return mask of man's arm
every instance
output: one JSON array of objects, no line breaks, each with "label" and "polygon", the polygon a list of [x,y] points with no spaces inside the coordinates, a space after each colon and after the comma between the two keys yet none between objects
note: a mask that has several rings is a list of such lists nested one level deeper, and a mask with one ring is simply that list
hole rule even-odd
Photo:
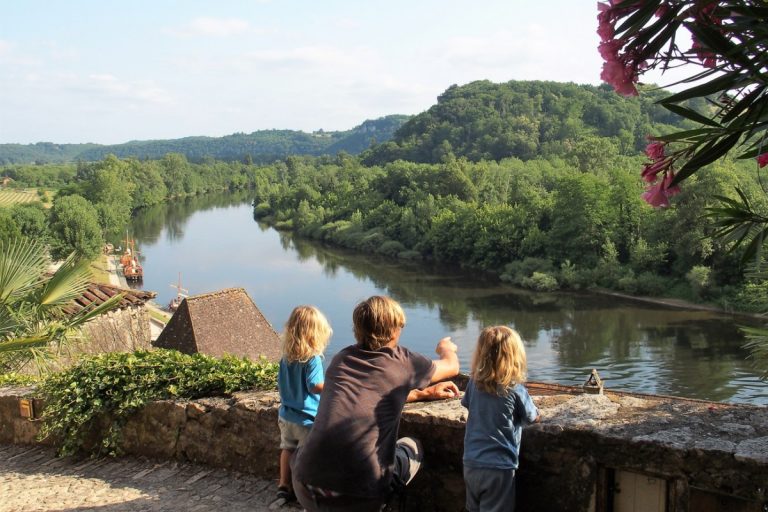
[{"label": "man's arm", "polygon": [[423,389],[417,389],[411,390],[407,398],[406,402],[410,402],[445,399],[458,397],[460,393],[456,384],[450,381],[446,381],[444,382],[440,382]]},{"label": "man's arm", "polygon": [[451,381],[441,382],[457,375],[459,371],[459,363],[457,353],[457,346],[450,340],[450,336],[440,340],[436,348],[436,352],[441,358],[432,361],[435,369],[430,381],[433,385],[427,387],[423,389],[417,389],[411,390],[407,398],[407,402],[453,398],[459,396],[459,388]]},{"label": "man's arm", "polygon": [[445,337],[439,341],[435,351],[440,358],[433,361],[435,367],[435,371],[430,382],[435,383],[451,378],[457,375],[459,371],[459,362],[457,354],[457,346],[451,341],[450,337]]}]

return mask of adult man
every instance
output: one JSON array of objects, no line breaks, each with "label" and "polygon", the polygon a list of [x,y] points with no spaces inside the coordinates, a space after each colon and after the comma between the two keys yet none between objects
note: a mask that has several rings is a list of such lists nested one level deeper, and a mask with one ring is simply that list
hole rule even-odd
[{"label": "adult man", "polygon": [[357,344],[345,348],[335,356],[328,367],[318,412],[312,429],[304,444],[297,453],[293,466],[293,486],[300,503],[308,512],[323,511],[379,511],[395,488],[407,484],[418,470],[423,455],[418,441],[410,438],[396,439],[403,407],[406,401],[458,397],[458,388],[451,382],[439,382],[458,374],[459,367],[456,346],[448,337],[440,340],[436,349],[439,359],[432,361],[397,344],[405,323],[405,316],[399,303],[387,297],[375,296],[357,305],[353,313],[354,332]]}]

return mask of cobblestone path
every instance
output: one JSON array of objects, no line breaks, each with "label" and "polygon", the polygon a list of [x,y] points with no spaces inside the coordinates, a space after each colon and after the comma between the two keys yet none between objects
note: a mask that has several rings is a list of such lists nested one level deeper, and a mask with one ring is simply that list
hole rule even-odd
[{"label": "cobblestone path", "polygon": [[[264,480],[251,475],[187,463],[171,461],[152,461],[144,458],[88,459],[57,458],[51,448],[7,445],[0,444],[0,512],[65,511],[131,512],[145,511],[236,512],[267,512],[277,490],[276,480]],[[281,510],[296,512],[301,508],[285,507]]]}]

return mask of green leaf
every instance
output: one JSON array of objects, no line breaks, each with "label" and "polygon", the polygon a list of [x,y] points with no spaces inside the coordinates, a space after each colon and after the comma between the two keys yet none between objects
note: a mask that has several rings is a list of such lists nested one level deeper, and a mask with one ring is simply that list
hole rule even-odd
[{"label": "green leaf", "polygon": [[724,138],[713,144],[708,145],[694,155],[683,166],[676,175],[672,183],[674,185],[681,182],[702,167],[714,161],[722,156],[730,150],[736,143],[740,139],[741,133],[735,133]]},{"label": "green leaf", "polygon": [[703,84],[691,88],[672,95],[659,101],[659,103],[665,106],[670,103],[677,103],[694,98],[704,97],[725,91],[735,89],[748,83],[748,78],[741,75],[739,71],[735,71],[723,75]]},{"label": "green leaf", "polygon": [[688,108],[672,103],[664,103],[663,106],[668,110],[680,116],[702,124],[718,128],[722,128],[720,124]]},{"label": "green leaf", "polygon": [[[616,34],[621,34],[626,31],[629,34],[635,33],[647,23],[658,9],[660,4],[660,0],[653,1],[649,1],[628,18],[614,30]],[[621,8],[618,6],[613,6],[616,8]]]}]

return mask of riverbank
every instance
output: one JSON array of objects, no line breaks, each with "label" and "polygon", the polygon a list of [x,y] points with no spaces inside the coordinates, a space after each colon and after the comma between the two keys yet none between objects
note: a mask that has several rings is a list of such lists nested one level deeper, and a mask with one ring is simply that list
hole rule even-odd
[{"label": "riverbank", "polygon": [[695,303],[680,299],[657,297],[637,296],[613,291],[606,289],[595,288],[588,291],[601,295],[625,299],[679,309],[702,311],[739,317],[755,319],[766,319],[766,315],[760,314],[726,310],[718,307],[705,304]]}]

